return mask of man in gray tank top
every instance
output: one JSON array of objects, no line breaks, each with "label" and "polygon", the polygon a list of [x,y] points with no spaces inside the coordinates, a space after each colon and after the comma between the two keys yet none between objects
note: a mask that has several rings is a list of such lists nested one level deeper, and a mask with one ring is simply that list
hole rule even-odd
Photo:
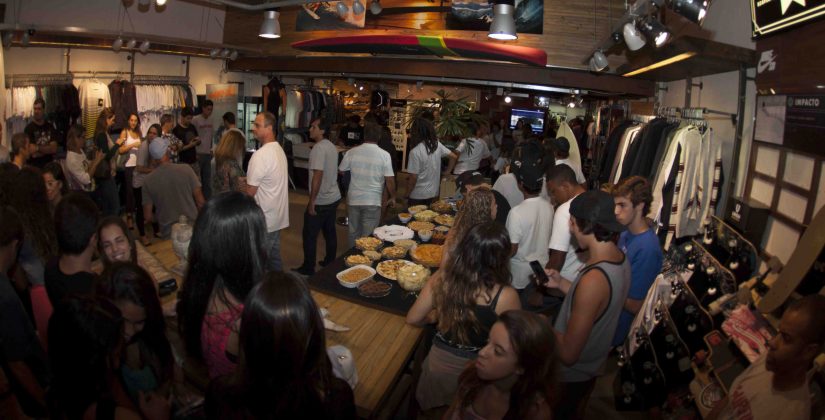
[{"label": "man in gray tank top", "polygon": [[610,194],[602,191],[589,191],[581,194],[573,200],[570,206],[570,230],[580,247],[587,251],[587,260],[584,267],[575,279],[565,279],[554,269],[546,269],[549,280],[545,283],[546,287],[558,289],[566,295],[554,326],[558,344],[558,353],[562,366],[561,371],[562,395],[554,417],[558,419],[583,419],[584,410],[596,377],[601,375],[624,302],[627,296],[631,278],[630,265],[622,252],[616,245],[617,236],[625,228],[615,220],[613,199]]}]

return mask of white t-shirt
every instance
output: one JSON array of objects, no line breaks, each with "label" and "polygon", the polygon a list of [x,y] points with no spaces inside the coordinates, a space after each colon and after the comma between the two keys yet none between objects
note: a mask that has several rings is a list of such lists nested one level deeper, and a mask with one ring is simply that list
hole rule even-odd
[{"label": "white t-shirt", "polygon": [[338,152],[336,147],[326,138],[312,146],[309,157],[309,184],[311,187],[315,169],[323,171],[322,179],[315,203],[317,205],[326,205],[331,204],[341,199],[340,191],[337,182]]},{"label": "white t-shirt", "polygon": [[507,199],[509,205],[513,208],[520,204],[524,199],[524,195],[518,187],[517,181],[513,173],[510,173],[502,175],[498,178],[493,186],[493,190],[497,191]]},{"label": "white t-shirt", "polygon": [[441,167],[442,158],[452,153],[442,144],[438,142],[436,150],[432,154],[428,154],[426,146],[423,141],[413,148],[410,153],[408,161],[407,172],[417,175],[416,184],[410,194],[410,198],[415,199],[429,199],[435,197],[439,194]]},{"label": "white t-shirt", "polygon": [[719,419],[732,420],[768,420],[785,419],[806,420],[810,418],[811,408],[811,400],[809,387],[807,381],[804,386],[788,391],[775,391],[772,386],[773,372],[767,371],[764,356],[751,365],[736,378],[731,386],[726,407],[721,411]]},{"label": "white t-shirt", "polygon": [[554,250],[566,252],[565,261],[560,273],[563,278],[572,281],[576,279],[580,270],[584,267],[584,263],[576,253],[578,246],[574,236],[570,233],[569,224],[570,215],[569,210],[573,197],[571,199],[557,207],[553,219],[553,226],[548,248]]},{"label": "white t-shirt", "polygon": [[[124,165],[127,168],[136,166],[138,158],[137,156],[138,152],[138,148],[131,148],[127,153],[127,159]],[[132,137],[131,133],[127,132],[127,138],[125,142],[125,146],[130,146],[134,144],[139,144],[142,140],[138,137]]]},{"label": "white t-shirt", "polygon": [[272,232],[283,229],[289,226],[288,186],[288,165],[284,151],[275,140],[264,145],[254,153],[249,162],[247,174],[247,184],[258,188],[254,198],[263,211],[266,219],[267,232]]},{"label": "white t-shirt", "polygon": [[196,148],[196,152],[199,154],[210,154],[212,147],[212,143],[214,135],[214,125],[211,119],[212,115],[208,118],[204,118],[202,113],[192,118],[192,123],[197,130],[201,143]]},{"label": "white t-shirt", "polygon": [[[458,160],[453,172],[454,175],[459,175],[464,172],[471,170],[477,170],[482,159],[487,158],[491,156],[487,145],[483,140],[475,138],[468,138],[461,141],[455,150],[455,152],[459,155]],[[471,152],[468,143],[472,143],[472,150]]]},{"label": "white t-shirt", "polygon": [[390,155],[376,144],[372,143],[365,143],[347,151],[339,167],[339,171],[351,171],[351,179],[347,197],[347,205],[376,206],[381,206],[382,193],[386,177],[394,176]]},{"label": "white t-shirt", "polygon": [[550,203],[540,197],[533,197],[524,200],[521,204],[511,209],[508,215],[506,225],[512,244],[518,244],[518,251],[510,260],[510,266],[512,277],[512,286],[517,289],[524,289],[529,283],[532,272],[529,262],[537,260],[544,267],[548,261],[548,253],[545,245],[550,239],[554,212]]},{"label": "white t-shirt", "polygon": [[577,183],[582,184],[586,182],[586,180],[580,167],[580,166],[575,163],[568,158],[556,160],[556,165],[564,164],[570,167],[574,171],[576,178]]}]

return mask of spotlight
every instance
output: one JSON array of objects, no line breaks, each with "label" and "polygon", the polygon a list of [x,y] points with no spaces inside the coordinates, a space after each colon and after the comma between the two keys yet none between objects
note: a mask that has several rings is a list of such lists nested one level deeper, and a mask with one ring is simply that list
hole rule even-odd
[{"label": "spotlight", "polygon": [[151,2],[151,0],[138,0],[138,5],[139,7],[143,7],[145,8],[149,6]]},{"label": "spotlight", "polygon": [[142,54],[146,54],[148,51],[150,47],[150,42],[147,40],[146,40],[140,45],[139,50]]},{"label": "spotlight", "polygon": [[135,48],[137,44],[137,43],[136,39],[133,38],[128,41],[126,45],[126,48],[131,50]]},{"label": "spotlight", "polygon": [[220,53],[220,57],[225,58],[227,58],[228,57],[230,53],[229,49],[224,48]]},{"label": "spotlight", "polygon": [[592,59],[592,64],[596,71],[602,71],[607,67],[609,63],[607,58],[604,53],[600,50],[594,52]]},{"label": "spotlight", "polygon": [[33,30],[28,30],[24,31],[22,36],[21,39],[21,43],[23,47],[27,47],[28,46],[30,42],[30,38],[33,33]]},{"label": "spotlight", "polygon": [[217,58],[220,53],[220,49],[218,48],[215,48],[211,49],[209,55],[211,56],[209,57],[213,59]]},{"label": "spotlight", "polygon": [[364,87],[363,85],[359,86],[358,89],[359,91],[363,91]]},{"label": "spotlight", "polygon": [[671,2],[671,6],[676,13],[697,24],[701,25],[706,15],[709,2],[708,0],[675,0]]},{"label": "spotlight", "polygon": [[667,28],[654,18],[651,18],[639,24],[639,31],[643,34],[653,43],[655,47],[661,47],[670,37],[670,33]]},{"label": "spotlight", "polygon": [[508,104],[510,104],[512,102],[512,98],[507,94],[504,99],[504,102]]},{"label": "spotlight", "polygon": [[634,22],[629,22],[624,25],[623,30],[623,37],[628,47],[631,51],[636,51],[643,47],[646,42],[643,36],[641,35],[636,27]]},{"label": "spotlight", "polygon": [[381,13],[383,9],[378,0],[373,0],[370,6],[370,10],[373,15],[377,15]]},{"label": "spotlight", "polygon": [[365,7],[361,0],[355,0],[352,7],[353,13],[355,15],[359,15],[364,13],[365,11]]},{"label": "spotlight", "polygon": [[345,18],[347,17],[349,10],[345,3],[343,1],[339,1],[336,5],[336,10],[340,17]]},{"label": "spotlight", "polygon": [[166,4],[167,0],[156,0],[156,5],[159,6],[164,6]]},{"label": "spotlight", "polygon": [[239,54],[237,50],[234,50],[230,53],[229,58],[229,59],[233,61],[237,59]]},{"label": "spotlight", "polygon": [[499,40],[513,40],[518,39],[514,17],[514,0],[497,0],[493,7],[493,20],[490,26],[488,37]]},{"label": "spotlight", "polygon": [[264,19],[261,25],[259,32],[259,37],[271,39],[281,38],[281,30],[278,18],[279,16],[279,12],[275,10],[266,10],[264,13]]},{"label": "spotlight", "polygon": [[120,51],[123,45],[123,41],[122,37],[119,36],[113,43],[112,46],[113,51],[116,52]]}]

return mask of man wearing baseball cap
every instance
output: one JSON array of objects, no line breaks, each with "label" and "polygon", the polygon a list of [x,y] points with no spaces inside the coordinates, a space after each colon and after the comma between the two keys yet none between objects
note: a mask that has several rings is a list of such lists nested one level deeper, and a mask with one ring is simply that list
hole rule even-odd
[{"label": "man wearing baseball cap", "polygon": [[577,184],[586,184],[586,179],[579,164],[573,162],[570,158],[569,152],[570,148],[570,144],[567,138],[563,137],[559,137],[552,140],[552,144],[556,161],[556,165],[564,164],[569,166],[575,172]]},{"label": "man wearing baseball cap", "polygon": [[185,215],[191,223],[197,218],[198,212],[203,205],[205,201],[198,178],[191,166],[187,164],[171,163],[169,152],[170,141],[164,137],[158,137],[153,140],[149,146],[150,157],[158,163],[158,167],[145,177],[142,193],[144,215],[147,222],[153,222],[152,206],[155,207],[160,230],[159,236],[166,238],[171,232],[171,226],[178,221],[180,215]]},{"label": "man wearing baseball cap", "polygon": [[549,280],[543,285],[559,290],[566,295],[554,325],[560,359],[562,363],[559,405],[554,417],[558,419],[583,418],[584,410],[596,378],[602,374],[602,367],[609,353],[613,337],[629,288],[631,276],[630,264],[616,244],[616,238],[626,228],[616,220],[614,212],[614,201],[611,195],[603,191],[587,191],[577,196],[570,205],[570,230],[580,247],[587,251],[586,267],[573,279],[563,278],[557,270],[545,269]]}]

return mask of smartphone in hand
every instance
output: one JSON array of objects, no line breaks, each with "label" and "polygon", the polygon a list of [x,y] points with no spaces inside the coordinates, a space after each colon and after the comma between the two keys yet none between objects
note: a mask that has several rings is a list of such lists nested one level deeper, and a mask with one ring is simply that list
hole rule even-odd
[{"label": "smartphone in hand", "polygon": [[529,263],[532,270],[535,275],[537,283],[540,285],[543,285],[549,281],[549,280],[542,264],[535,260]]}]

